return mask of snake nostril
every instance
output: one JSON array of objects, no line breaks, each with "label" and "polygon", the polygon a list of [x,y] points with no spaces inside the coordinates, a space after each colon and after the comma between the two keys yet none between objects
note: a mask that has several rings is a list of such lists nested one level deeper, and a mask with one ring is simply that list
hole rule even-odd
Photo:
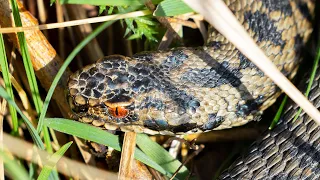
[{"label": "snake nostril", "polygon": [[87,113],[88,111],[88,106],[73,106],[72,109],[73,112],[78,113]]}]

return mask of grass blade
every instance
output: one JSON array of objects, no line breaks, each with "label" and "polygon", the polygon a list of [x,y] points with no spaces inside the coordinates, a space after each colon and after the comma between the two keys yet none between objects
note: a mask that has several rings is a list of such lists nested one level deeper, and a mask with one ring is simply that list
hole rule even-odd
[{"label": "grass blade", "polygon": [[[320,58],[320,42],[317,48],[317,54],[314,61],[311,74],[310,77],[309,83],[308,84],[307,89],[305,93],[305,96],[308,97],[314,80],[318,66]],[[293,120],[294,123],[298,118],[302,111],[302,108],[300,107],[295,116]]]},{"label": "grass blade", "polygon": [[[81,138],[102,144],[113,148],[116,150],[121,151],[121,146],[120,142],[119,137],[101,129],[90,125],[79,122],[61,118],[46,118],[45,122],[44,120],[44,125],[61,132],[76,136]],[[139,149],[135,148],[135,158],[140,161],[149,166],[155,169],[161,173],[169,177],[171,176],[171,173],[166,171],[163,166],[156,163],[156,162],[151,159],[146,155]],[[136,141],[140,144],[142,142]]]},{"label": "grass blade", "polygon": [[[168,172],[172,173],[172,174],[180,167],[181,163],[181,162],[171,156],[168,151],[167,151],[157,143],[151,140],[147,135],[143,134],[138,134],[137,137],[137,144],[142,151],[149,157],[154,161],[160,165]],[[184,166],[180,169],[180,170],[176,177],[179,179],[185,179],[189,173],[188,169]]]},{"label": "grass blade", "polygon": [[17,161],[13,159],[6,153],[2,150],[0,150],[0,156],[1,158],[4,162],[5,168],[6,170],[10,175],[13,179],[25,180],[29,179],[28,173],[27,173],[26,169],[23,168]]},{"label": "grass blade", "polygon": [[83,48],[94,38],[99,34],[106,28],[111,25],[114,21],[110,21],[102,24],[98,27],[82,41],[77,45],[77,46],[70,54],[66,59],[65,61],[59,70],[51,85],[49,89],[43,105],[39,119],[38,125],[37,129],[38,133],[42,131],[43,126],[43,122],[49,105],[49,103],[52,97],[54,90],[56,87],[65,70],[66,70],[68,66],[74,58],[80,51]]},{"label": "grass blade", "polygon": [[[19,41],[20,49],[20,50],[23,60],[24,66],[26,71],[27,77],[31,92],[32,92],[32,96],[35,106],[37,114],[40,114],[40,111],[42,107],[42,102],[39,91],[35,74],[32,64],[30,54],[29,55],[27,43],[23,32],[19,32],[17,33]],[[11,2],[15,24],[18,27],[22,27],[22,24],[19,11],[17,4],[15,0],[11,0]]]},{"label": "grass blade", "polygon": [[194,12],[193,9],[192,9],[181,0],[164,0],[159,4],[154,12],[154,15],[157,16],[174,16],[183,14],[187,13]]},{"label": "grass blade", "polygon": [[[4,35],[0,34],[0,64],[2,72],[2,74],[5,85],[6,90],[12,99],[14,99],[12,84],[10,78],[10,74],[8,65],[7,60],[4,43],[3,36]],[[19,125],[18,124],[18,120],[17,113],[15,109],[12,105],[9,105],[9,110],[12,117],[13,134],[17,135],[18,133],[18,129]]]},{"label": "grass blade", "polygon": [[45,180],[49,178],[51,172],[57,163],[64,154],[68,149],[71,146],[72,142],[70,142],[64,145],[56,152],[49,158],[49,162],[51,163],[46,164],[41,171],[38,177],[38,180]]},{"label": "grass blade", "polygon": [[277,112],[272,122],[271,123],[270,127],[269,125],[269,130],[273,129],[276,125],[281,117],[282,113],[284,109],[284,107],[286,104],[288,97],[286,94],[285,96],[281,103],[280,107],[279,107]]},{"label": "grass blade", "polygon": [[13,106],[20,115],[24,121],[27,127],[30,134],[31,134],[32,138],[35,143],[40,149],[44,149],[44,145],[32,124],[28,119],[22,112],[17,105],[11,98],[9,94],[6,92],[4,88],[0,86],[0,96],[7,100],[9,104]]}]

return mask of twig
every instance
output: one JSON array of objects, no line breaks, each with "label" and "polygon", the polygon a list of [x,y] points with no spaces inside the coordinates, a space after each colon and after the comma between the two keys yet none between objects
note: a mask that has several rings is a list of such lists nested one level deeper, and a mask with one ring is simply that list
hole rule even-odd
[{"label": "twig", "polygon": [[136,133],[134,132],[126,132],[124,136],[120,163],[118,179],[121,180],[127,180],[131,179],[132,175],[132,166],[134,159],[134,152],[136,144]]},{"label": "twig", "polygon": [[[169,32],[170,30],[174,38],[181,42],[182,42],[182,39],[181,38],[175,30],[171,25],[166,17],[160,17],[156,16],[156,18],[164,27],[168,29]],[[148,9],[153,12],[154,12],[156,8],[155,7],[151,0],[147,0],[145,4]]]},{"label": "twig", "polygon": [[183,166],[186,164],[197,155],[203,150],[205,146],[203,145],[199,145],[199,148],[195,151],[189,156],[186,158],[186,159],[179,167],[170,179],[171,180],[175,179],[174,178]]},{"label": "twig", "polygon": [[208,34],[207,36],[207,28],[206,30],[205,25],[203,21],[204,20],[199,20],[195,18],[193,19],[197,27],[201,33],[202,36],[204,40],[205,43],[207,39]]},{"label": "twig", "polygon": [[197,29],[198,27],[196,24],[196,23],[190,21],[177,18],[173,18],[167,17],[168,22],[171,23],[177,23],[187,27],[194,28],[192,29]]},{"label": "twig", "polygon": [[157,171],[152,168],[147,166],[147,167],[149,171],[152,175],[155,180],[166,180],[166,178],[162,176],[164,175],[161,174]]},{"label": "twig", "polygon": [[164,143],[164,147],[168,146],[171,142],[172,144],[172,141],[178,141],[185,144],[188,148],[195,150],[198,148],[195,144],[195,143],[197,140],[198,139],[193,139],[189,141],[179,137],[171,137]]},{"label": "twig", "polygon": [[92,152],[91,154],[89,150],[88,152],[89,147],[83,142],[85,141],[75,136],[73,136],[73,137],[82,156],[85,163],[90,165],[94,166],[96,165],[95,158],[93,158]]}]

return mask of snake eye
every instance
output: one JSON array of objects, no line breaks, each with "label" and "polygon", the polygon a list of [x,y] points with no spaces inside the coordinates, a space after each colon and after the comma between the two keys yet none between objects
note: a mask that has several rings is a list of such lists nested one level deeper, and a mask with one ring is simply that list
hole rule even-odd
[{"label": "snake eye", "polygon": [[109,114],[116,118],[123,118],[127,116],[129,111],[124,107],[120,106],[116,106],[114,107],[110,107],[108,108]]},{"label": "snake eye", "polygon": [[122,95],[124,96],[115,96],[115,97],[104,102],[103,102],[106,107],[108,107],[108,111],[109,115],[110,115],[116,118],[124,118],[129,114],[129,110],[130,110],[129,106],[131,106],[133,102],[133,99],[130,97],[126,96]]}]

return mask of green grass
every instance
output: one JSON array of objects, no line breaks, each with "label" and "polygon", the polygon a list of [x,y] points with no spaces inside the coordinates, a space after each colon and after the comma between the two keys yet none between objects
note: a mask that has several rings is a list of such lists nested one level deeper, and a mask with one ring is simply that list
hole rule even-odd
[{"label": "green grass", "polygon": [[154,13],[154,15],[159,16],[174,16],[188,13],[193,12],[194,12],[192,9],[181,0],[164,0],[158,5]]},{"label": "green grass", "polygon": [[[49,121],[51,128],[53,123],[49,120],[45,120],[45,116],[54,91],[63,73],[74,58],[81,50],[87,44],[100,33],[113,23],[113,21],[103,23],[98,27],[80,43],[76,47],[67,58],[54,79],[43,104],[39,94],[39,90],[33,68],[31,62],[25,38],[23,33],[18,34],[20,46],[20,50],[22,55],[27,77],[30,87],[32,93],[32,97],[36,111],[40,115],[36,131],[35,129],[27,118],[18,107],[13,98],[12,88],[7,92],[0,86],[0,95],[8,101],[13,110],[16,110],[20,115],[25,123],[34,142],[40,149],[44,149],[46,147],[48,152],[53,152],[49,132],[46,125]],[[143,144],[148,144],[152,151],[148,151],[148,149],[142,148],[147,152],[143,152],[137,148],[135,155],[137,159],[152,167],[165,175],[170,176],[181,164],[179,161],[175,160],[162,148],[157,144],[144,137],[145,140],[140,143],[141,148]],[[117,136],[108,136],[104,134],[101,136],[103,140],[102,142],[96,139],[88,137],[82,137],[82,133],[77,136],[108,145],[119,151],[121,150],[121,145]],[[44,179],[48,178],[53,179],[58,179],[57,173],[51,174],[54,163],[49,166],[45,166],[40,173],[38,179]],[[12,0],[14,17],[17,26],[21,26],[21,22],[17,6],[15,1]],[[53,129],[60,130],[70,123],[76,123],[80,126],[85,126],[85,129],[91,130],[93,127],[72,121],[68,120]],[[139,18],[135,20],[142,24],[147,24],[142,28],[147,28],[154,25],[152,21],[143,18]],[[160,162],[153,153],[160,151],[168,162],[164,164],[164,159]],[[2,60],[2,68],[9,78],[9,74],[6,72],[8,65],[4,63],[7,61],[5,56],[1,56],[5,59]],[[185,177],[188,172],[184,166],[177,177]],[[72,127],[78,127],[73,125],[65,129],[66,132],[74,130],[77,131],[84,128],[74,129]],[[56,152],[61,156],[68,149],[64,146],[61,151]],[[122,9],[121,13],[128,11],[133,11],[133,8]],[[2,46],[0,50],[5,54],[3,41],[0,41]],[[19,126],[17,121],[14,126],[17,132]],[[43,141],[40,137],[43,132]],[[100,130],[100,133],[106,133],[106,132]],[[30,168],[35,167],[31,163]],[[34,174],[34,170],[33,170],[29,173]],[[69,133],[73,135],[78,135],[75,133]],[[57,160],[56,156],[52,155],[56,160]],[[10,80],[9,82],[8,86],[10,88]],[[24,177],[33,177],[31,175]],[[61,121],[55,120],[56,123]],[[10,113],[14,115],[14,111]],[[113,145],[109,143],[113,141]],[[162,166],[158,164],[162,162]],[[133,27],[131,30],[135,30]],[[132,40],[135,37],[131,37]],[[95,132],[94,130],[89,132]],[[46,145],[42,142],[44,141]]]},{"label": "green grass", "polygon": [[[101,129],[90,125],[66,119],[60,118],[47,118],[45,121],[45,125],[55,130],[68,134],[72,135],[101,144],[111,147],[117,151],[121,151],[122,144],[120,142],[119,137]],[[149,166],[155,169],[166,176],[170,177],[181,164],[179,161],[171,157],[169,153],[156,143],[150,140],[148,136],[141,134],[137,134],[137,143],[140,149],[136,148],[135,151],[135,158],[140,161]],[[189,171],[184,167],[183,167],[177,177],[185,178]]]},{"label": "green grass", "polygon": [[[4,43],[3,36],[4,35],[0,34],[0,64],[2,72],[2,76],[4,81],[6,90],[9,95],[12,98],[10,99],[14,99],[14,96],[11,82],[10,78],[10,74],[8,65],[8,61],[6,56],[6,52]],[[13,127],[12,134],[17,135],[18,133],[18,120],[17,113],[15,109],[12,105],[9,105],[9,108],[10,114],[12,117],[12,123]]]},{"label": "green grass", "polygon": [[0,96],[8,101],[9,104],[13,106],[20,115],[22,118],[27,127],[30,134],[35,144],[41,149],[45,149],[44,145],[41,139],[36,130],[33,126],[31,122],[29,120],[22,112],[14,101],[14,100],[11,99],[10,95],[6,92],[4,88],[0,86]]},{"label": "green grass", "polygon": [[[158,164],[169,173],[172,174],[181,166],[181,162],[174,158],[169,154],[167,150],[166,150],[161,146],[157,143],[151,140],[148,135],[142,134],[138,134],[137,137],[137,142],[136,142],[138,146],[144,153]],[[184,166],[180,169],[180,170],[176,177],[179,179],[185,179],[189,173],[188,169]]]},{"label": "green grass", "polygon": [[[314,60],[314,61],[311,73],[310,78],[305,94],[306,97],[308,97],[314,80],[318,66],[320,58],[320,41],[317,47],[317,51],[316,49],[317,54]],[[295,121],[296,121],[301,113],[302,111],[302,109],[301,106],[295,115],[294,119],[292,120]]]},{"label": "green grass", "polygon": [[[309,81],[307,87],[307,88],[304,94],[307,98],[308,97],[311,90],[312,85],[314,81],[314,80],[317,70],[320,58],[320,44],[319,42],[317,48],[316,52],[316,56],[314,60],[311,72]],[[288,97],[286,94],[274,118],[269,127],[269,130],[273,129],[275,127],[282,115],[282,113],[286,104]],[[294,116],[293,122],[294,122],[298,119],[300,114],[301,114],[302,110],[301,106],[298,111],[295,114],[295,118]]]},{"label": "green grass", "polygon": [[[40,114],[40,111],[42,107],[42,101],[40,95],[34,70],[32,64],[30,55],[28,49],[27,43],[24,34],[24,32],[19,32],[17,33],[19,41],[20,49],[20,50],[23,60],[24,66],[25,68],[28,81],[32,94],[32,96],[37,114]],[[18,27],[22,27],[22,23],[20,17],[19,10],[17,4],[15,0],[11,0],[11,2],[15,24]]]},{"label": "green grass", "polygon": [[25,180],[30,179],[26,170],[16,159],[12,159],[9,154],[1,150],[0,151],[0,156],[1,158],[4,163],[6,171],[7,171],[12,179],[23,180]]},{"label": "green grass", "polygon": [[276,125],[280,119],[282,114],[287,101],[288,97],[286,94],[282,101],[280,107],[279,107],[275,116],[272,122],[271,123],[270,127],[269,125],[269,130],[273,129]]},{"label": "green grass", "polygon": [[[56,142],[55,136],[52,129],[68,134],[109,146],[121,152],[121,143],[118,136],[114,135],[95,127],[71,120],[59,118],[46,118],[48,107],[55,89],[62,75],[72,61],[89,42],[96,37],[115,21],[111,21],[103,23],[77,45],[65,60],[61,68],[55,77],[45,97],[44,103],[41,100],[36,78],[32,66],[28,49],[24,35],[24,33],[18,33],[20,48],[29,85],[32,93],[31,95],[35,109],[39,117],[36,129],[33,126],[28,118],[23,114],[21,109],[17,106],[9,77],[10,73],[8,67],[4,44],[2,35],[0,33],[0,63],[5,84],[7,89],[0,87],[0,96],[7,100],[10,105],[9,108],[12,119],[13,128],[12,133],[18,135],[19,126],[17,113],[20,115],[30,134],[35,145],[41,149],[45,149],[52,154],[49,158],[51,162],[43,167],[38,177],[35,172],[39,172],[33,164],[29,165],[29,177],[25,167],[21,166],[16,159],[12,159],[4,152],[0,150],[0,156],[4,161],[7,172],[11,175],[13,179],[60,179],[54,168],[59,159],[61,158],[70,146],[71,142],[67,143],[54,153],[51,143],[51,138]],[[138,147],[135,150],[135,158],[170,178],[175,171],[182,163],[171,156],[168,151],[152,140],[147,135],[137,134],[137,143]],[[147,17],[140,17],[124,20],[128,28],[127,29],[125,35],[132,33],[127,39],[135,39],[144,37],[154,42],[158,40],[153,36],[158,32],[155,28],[158,24],[149,16]],[[108,5],[113,6],[121,13],[135,10],[137,8],[144,8],[143,3],[139,0],[95,0],[91,1],[77,0],[65,0],[60,3],[81,4],[91,3],[90,4],[103,6]],[[163,1],[157,0],[153,0],[154,5],[160,3],[154,14],[160,16],[172,16],[193,11],[180,0],[167,0]],[[11,0],[14,17],[16,26],[21,26],[21,20],[19,16],[17,5],[15,0]],[[175,178],[180,179],[185,179],[189,173],[187,168],[183,166]],[[318,48],[317,60],[314,65],[316,68],[320,55],[320,48]],[[277,114],[279,119],[281,113],[281,109]],[[218,177],[219,173],[215,173],[215,177]],[[272,127],[278,122],[274,121]],[[284,102],[280,105],[284,108]],[[310,90],[311,84],[307,86]],[[311,78],[314,78],[314,71]],[[300,116],[297,113],[296,117]]]},{"label": "green grass", "polygon": [[64,154],[68,149],[71,146],[72,142],[70,142],[64,145],[56,152],[49,157],[49,160],[50,164],[46,164],[41,171],[38,177],[38,180],[45,180],[49,178],[52,171],[56,165],[57,163]]},{"label": "green grass", "polygon": [[[31,94],[36,111],[38,115],[42,112],[39,110],[41,110],[43,103],[41,99],[38,86],[37,81],[34,70],[32,64],[31,59],[28,48],[26,39],[25,38],[24,32],[18,32],[17,35],[19,43],[20,48],[20,52],[22,56],[23,62],[25,69],[29,86],[31,91]],[[22,26],[22,24],[18,7],[17,3],[15,0],[11,0],[11,3],[14,20],[15,24],[18,28]],[[44,131],[44,138],[46,146],[45,146],[48,152],[53,152],[48,131]],[[56,172],[54,177],[58,178],[58,176]],[[40,133],[39,130],[38,133]]]},{"label": "green grass", "polygon": [[110,22],[105,22],[102,24],[97,28],[81,42],[77,45],[77,46],[70,54],[66,59],[54,79],[49,89],[46,97],[44,103],[43,108],[42,108],[37,129],[38,129],[38,132],[41,132],[43,125],[43,123],[48,107],[54,91],[58,83],[64,72],[67,68],[68,66],[74,58],[80,51],[82,49],[94,38],[100,33],[113,23],[113,21],[108,21]]}]

